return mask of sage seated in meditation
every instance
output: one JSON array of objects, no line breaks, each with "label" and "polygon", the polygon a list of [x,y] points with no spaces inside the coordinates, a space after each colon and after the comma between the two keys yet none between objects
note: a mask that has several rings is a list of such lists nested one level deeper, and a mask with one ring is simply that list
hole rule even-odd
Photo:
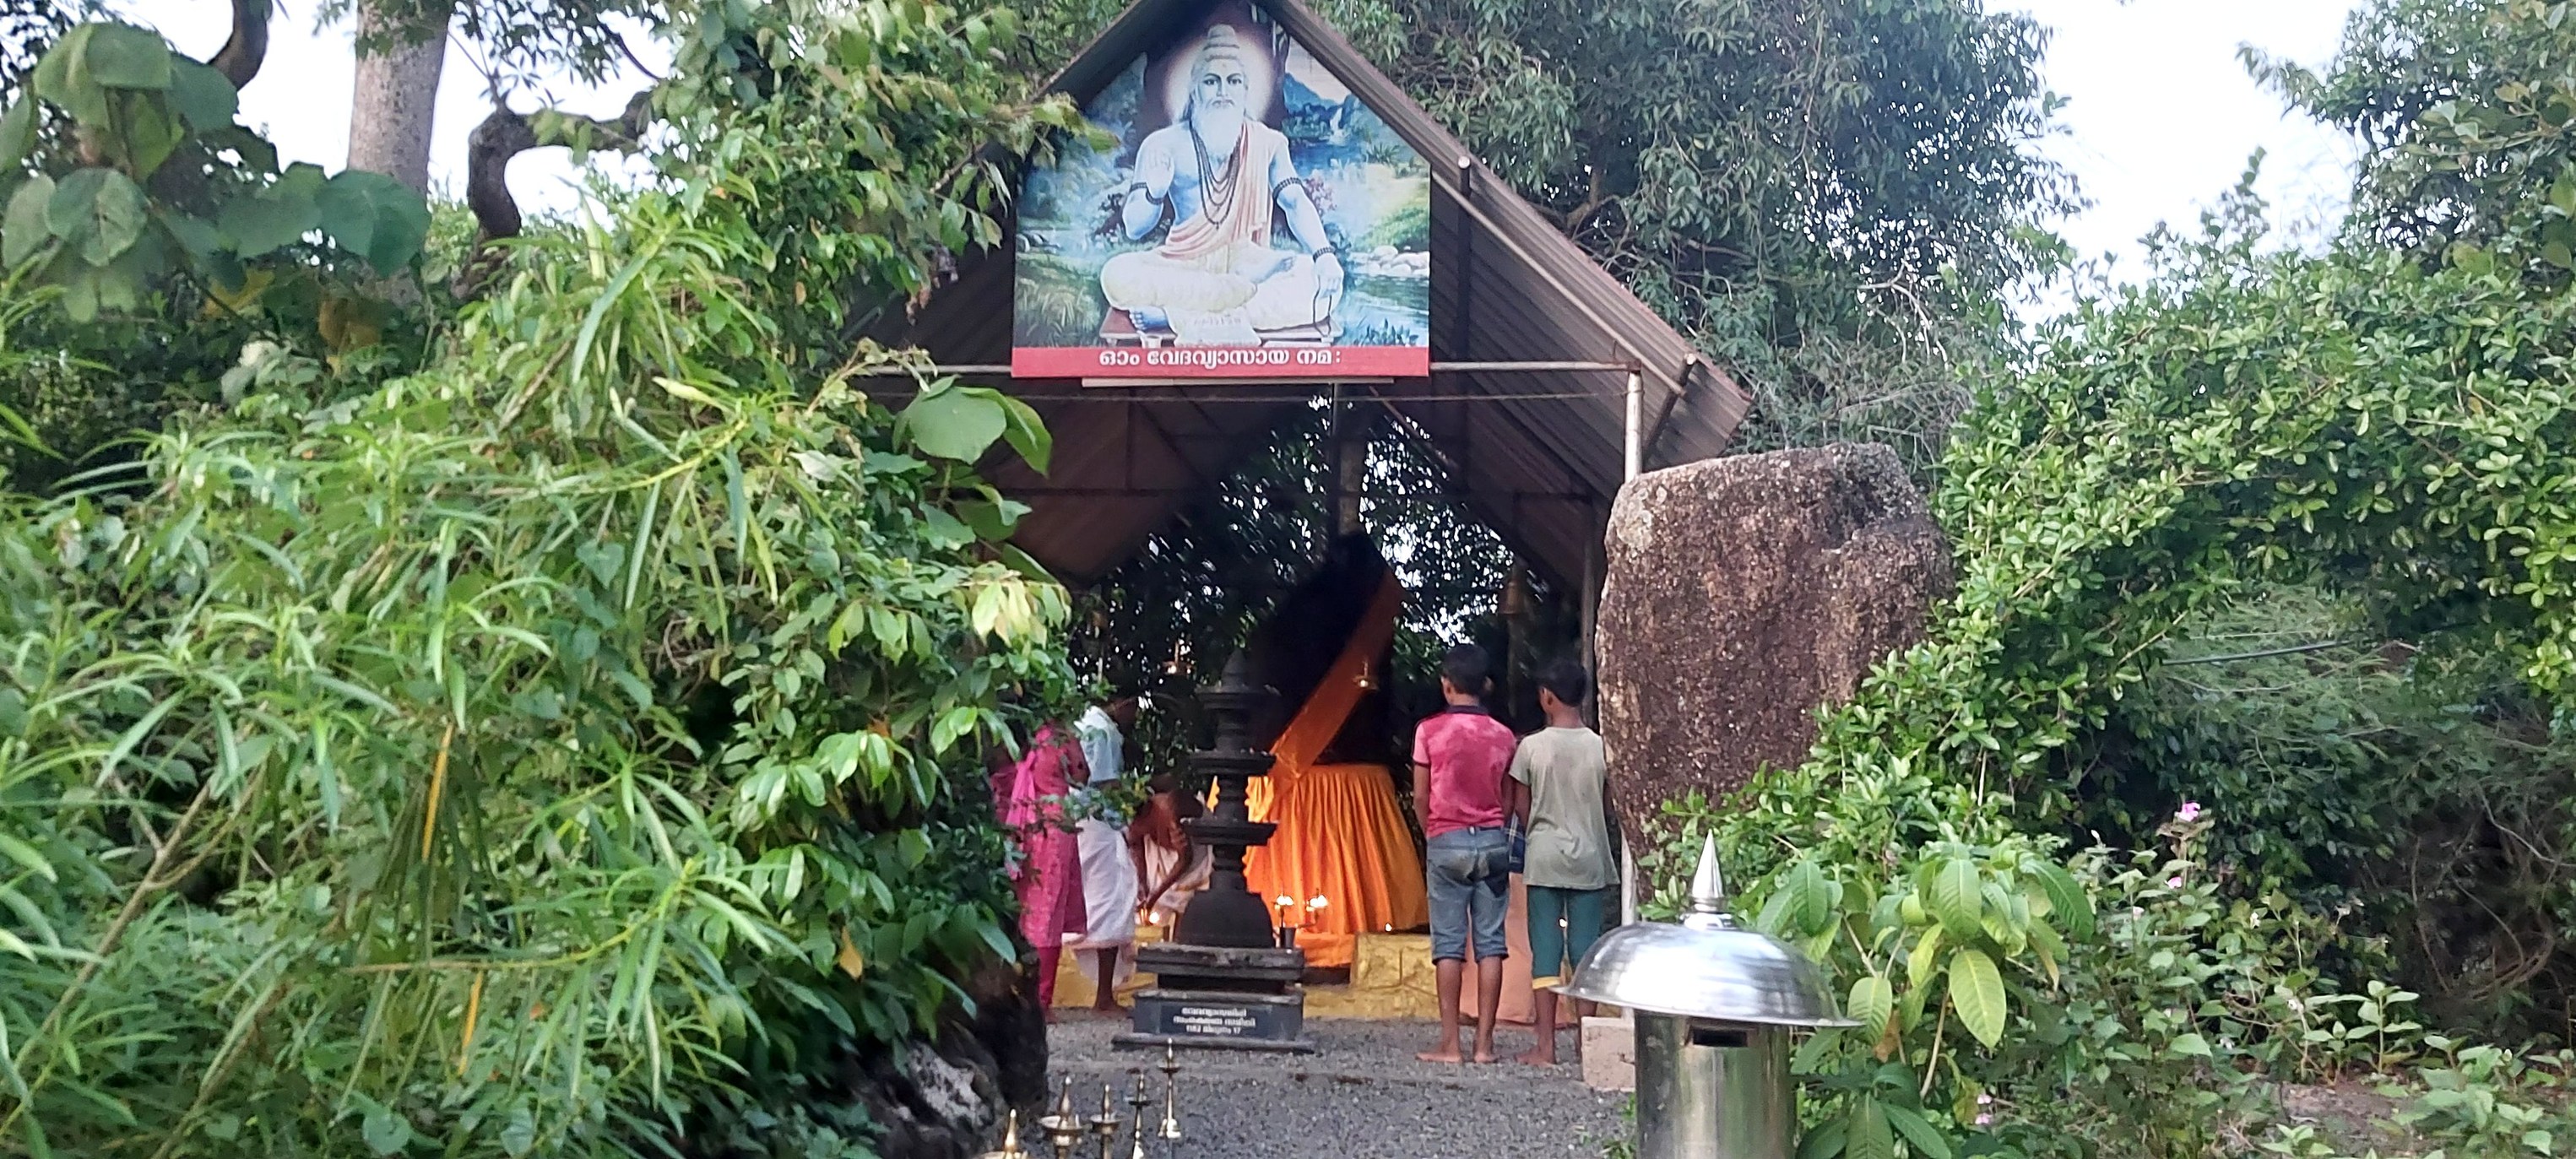
[{"label": "sage seated in meditation", "polygon": [[[1328,324],[1345,286],[1342,265],[1326,234],[1320,214],[1294,166],[1286,136],[1251,115],[1251,84],[1234,28],[1213,26],[1192,65],[1187,108],[1180,120],[1147,136],[1139,148],[1134,176],[1121,205],[1120,224],[1131,242],[1148,237],[1170,211],[1173,226],[1160,247],[1110,258],[1100,273],[1104,296],[1111,306],[1128,312],[1140,329],[1167,329],[1183,344],[1257,346],[1261,333]],[[1270,242],[1279,216],[1300,249],[1275,249]]]}]

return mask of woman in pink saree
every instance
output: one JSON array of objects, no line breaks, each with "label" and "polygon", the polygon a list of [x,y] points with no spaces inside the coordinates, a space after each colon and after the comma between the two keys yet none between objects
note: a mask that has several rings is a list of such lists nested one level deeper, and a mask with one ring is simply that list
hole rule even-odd
[{"label": "woman in pink saree", "polygon": [[1037,998],[1049,1021],[1054,1021],[1053,998],[1066,932],[1083,929],[1085,913],[1078,840],[1063,808],[1074,786],[1089,780],[1080,746],[1071,734],[1051,724],[1040,727],[1017,763],[1000,766],[992,775],[995,802],[1001,823],[1011,831],[1023,855],[1013,873],[1014,890],[1020,905],[1020,928],[1025,939],[1038,951]]}]

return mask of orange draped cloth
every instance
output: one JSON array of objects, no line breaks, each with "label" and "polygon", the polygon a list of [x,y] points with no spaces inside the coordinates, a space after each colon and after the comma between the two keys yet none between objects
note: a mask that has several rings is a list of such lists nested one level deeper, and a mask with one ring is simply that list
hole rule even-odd
[{"label": "orange draped cloth", "polygon": [[[1252,818],[1279,825],[1268,845],[1250,851],[1246,869],[1252,891],[1264,898],[1294,897],[1306,923],[1297,938],[1310,967],[1350,966],[1357,933],[1415,929],[1428,923],[1425,873],[1397,800],[1390,772],[1385,766],[1317,763],[1360,700],[1360,674],[1390,643],[1404,592],[1390,574],[1337,661],[1271,748],[1275,763],[1268,777],[1250,782],[1248,800]],[[1327,905],[1319,911],[1303,910],[1306,900],[1321,896]]]}]

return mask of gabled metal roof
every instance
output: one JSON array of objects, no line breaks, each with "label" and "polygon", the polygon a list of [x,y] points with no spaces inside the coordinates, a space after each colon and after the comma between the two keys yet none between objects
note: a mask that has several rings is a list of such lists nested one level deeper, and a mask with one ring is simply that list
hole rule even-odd
[{"label": "gabled metal roof", "polygon": [[[1426,437],[1470,509],[1534,565],[1564,584],[1581,581],[1624,473],[1625,372],[1599,365],[1632,366],[1641,379],[1645,467],[1652,469],[1720,455],[1749,406],[1745,393],[1462,144],[1300,0],[1253,0],[1429,162],[1432,180],[1432,380],[1349,388],[1346,396],[1374,397]],[[1087,583],[1120,565],[1185,502],[1231,472],[1299,402],[1284,397],[1305,388],[1221,383],[1191,387],[1095,388],[994,375],[968,376],[1025,398],[1044,415],[1055,438],[1055,461],[1044,478],[1013,461],[993,465],[995,483],[1033,508],[1018,537],[1019,545],[1071,583]],[[885,340],[923,348],[941,365],[1006,364],[1012,335],[1013,253],[1002,249],[963,257],[955,276]],[[1205,0],[1138,0],[1048,86],[1086,103]],[[1582,363],[1587,369],[1494,369],[1494,363]]]}]

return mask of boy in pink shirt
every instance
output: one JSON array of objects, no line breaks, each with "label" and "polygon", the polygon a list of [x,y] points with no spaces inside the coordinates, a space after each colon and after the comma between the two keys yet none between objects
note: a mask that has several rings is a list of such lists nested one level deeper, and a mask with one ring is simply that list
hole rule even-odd
[{"label": "boy in pink shirt", "polygon": [[1450,648],[1441,667],[1447,709],[1417,725],[1412,754],[1413,800],[1427,842],[1426,875],[1441,1024],[1438,1046],[1417,1056],[1426,1062],[1463,1062],[1460,1039],[1464,977],[1471,940],[1478,973],[1478,1015],[1473,1058],[1480,1063],[1495,1062],[1494,1035],[1506,948],[1509,842],[1505,831],[1506,773],[1517,743],[1510,729],[1486,713],[1481,699],[1490,682],[1485,652],[1471,643]]}]

